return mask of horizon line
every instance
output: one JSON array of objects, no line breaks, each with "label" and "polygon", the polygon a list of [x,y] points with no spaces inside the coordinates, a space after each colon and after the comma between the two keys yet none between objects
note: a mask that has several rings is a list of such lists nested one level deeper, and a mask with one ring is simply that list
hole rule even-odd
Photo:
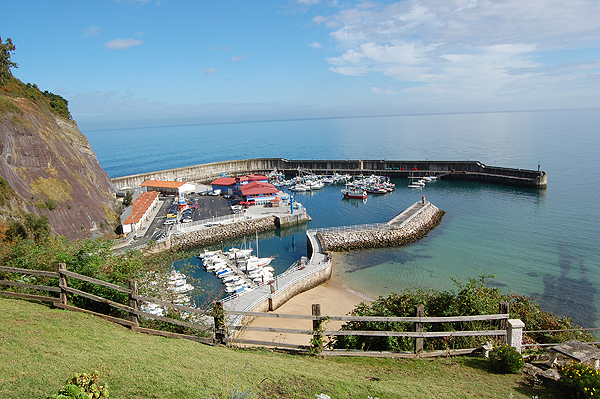
[{"label": "horizon line", "polygon": [[348,119],[377,118],[400,117],[423,116],[458,115],[481,114],[508,113],[547,112],[545,111],[570,111],[593,110],[600,110],[600,107],[593,107],[589,108],[567,108],[545,109],[512,110],[498,111],[479,111],[447,112],[418,113],[396,114],[335,116],[313,117],[272,119],[251,120],[237,121],[211,122],[203,122],[183,124],[162,125],[113,128],[85,130],[85,132],[93,132],[122,130],[134,130],[160,128],[200,126],[239,124],[262,123],[282,122],[305,121],[325,120]]}]

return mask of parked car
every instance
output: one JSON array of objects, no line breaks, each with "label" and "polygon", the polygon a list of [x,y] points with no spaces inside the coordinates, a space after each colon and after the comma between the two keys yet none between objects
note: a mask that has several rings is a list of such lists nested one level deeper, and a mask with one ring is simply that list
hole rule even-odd
[{"label": "parked car", "polygon": [[174,224],[176,220],[172,218],[170,219],[166,219],[163,223],[163,225],[169,225]]}]

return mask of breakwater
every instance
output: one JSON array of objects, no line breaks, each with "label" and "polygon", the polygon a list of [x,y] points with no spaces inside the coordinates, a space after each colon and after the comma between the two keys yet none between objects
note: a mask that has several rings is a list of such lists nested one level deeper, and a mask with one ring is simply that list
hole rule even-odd
[{"label": "breakwater", "polygon": [[261,218],[241,221],[233,223],[201,229],[185,233],[171,235],[170,240],[170,249],[173,251],[183,250],[201,246],[209,245],[234,238],[252,234],[277,228],[275,216],[269,216]]},{"label": "breakwater", "polygon": [[[379,248],[406,245],[417,241],[426,236],[429,231],[439,224],[445,212],[429,202],[422,204],[417,203],[412,206],[413,214],[406,218],[399,218],[403,214],[399,215],[386,224],[381,225],[363,226],[355,228],[343,228],[317,231],[316,235],[324,251],[345,251],[372,248]],[[393,222],[399,219],[404,219],[399,225]]]},{"label": "breakwater", "polygon": [[488,166],[478,161],[413,161],[391,160],[291,160],[280,158],[256,158],[256,159],[224,161],[113,178],[112,181],[118,190],[127,187],[138,187],[145,181],[150,179],[184,181],[192,181],[202,183],[208,183],[225,173],[232,177],[252,173],[267,173],[274,170],[281,171],[289,175],[296,174],[301,170],[308,171],[318,174],[331,174],[335,173],[352,175],[369,174],[385,175],[394,178],[402,178],[427,176],[432,175],[438,176],[442,179],[467,180],[524,187],[541,188],[547,188],[547,174],[543,171]]}]

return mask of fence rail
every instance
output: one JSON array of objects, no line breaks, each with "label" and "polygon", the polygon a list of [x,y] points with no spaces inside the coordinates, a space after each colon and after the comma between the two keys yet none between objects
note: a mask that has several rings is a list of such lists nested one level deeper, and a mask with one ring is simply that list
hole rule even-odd
[{"label": "fence rail", "polygon": [[[498,339],[511,342],[510,333],[507,324],[509,318],[507,304],[501,305],[499,314],[468,316],[434,317],[424,317],[423,305],[416,305],[414,317],[344,316],[321,316],[319,304],[313,305],[312,315],[301,315],[266,313],[247,311],[227,311],[223,309],[223,302],[215,302],[212,311],[197,309],[139,295],[136,282],[130,282],[128,288],[66,270],[66,264],[59,264],[58,272],[42,271],[4,267],[0,267],[1,272],[58,278],[58,287],[29,284],[8,280],[0,280],[0,285],[11,287],[47,291],[60,295],[55,297],[8,291],[0,291],[2,295],[21,298],[47,301],[59,308],[93,314],[110,321],[129,327],[135,331],[162,336],[188,339],[208,344],[232,344],[261,345],[306,351],[313,348],[306,345],[298,345],[245,339],[239,334],[229,333],[247,331],[298,334],[317,336],[344,336],[399,337],[413,338],[415,342],[414,353],[391,353],[390,356],[417,356],[426,357],[438,355],[447,355],[450,351],[423,352],[423,340],[447,337],[494,336]],[[238,323],[227,324],[228,316],[282,318],[305,320],[311,320],[313,324],[312,329],[301,329],[243,326]],[[327,320],[347,322],[383,322],[414,323],[414,331],[324,330],[323,325]],[[211,317],[210,325],[196,323],[153,314],[140,310],[139,305],[143,302],[152,303],[198,316]],[[116,302],[69,286],[68,279],[74,279],[109,288],[128,295],[128,304]],[[466,331],[424,331],[424,323],[447,323],[485,321],[497,324],[497,328],[488,330]],[[68,304],[68,295],[77,295],[99,303],[105,304],[126,314],[127,319],[99,313]],[[140,317],[154,320],[208,333],[211,337],[201,337],[193,335],[175,333],[140,327],[139,322]],[[382,352],[346,351],[329,351],[321,347],[316,350],[331,356],[382,356]],[[329,259],[310,272],[316,273],[329,265]],[[278,290],[281,291],[296,283],[294,278]],[[452,351],[456,353],[471,353],[475,348]]]}]

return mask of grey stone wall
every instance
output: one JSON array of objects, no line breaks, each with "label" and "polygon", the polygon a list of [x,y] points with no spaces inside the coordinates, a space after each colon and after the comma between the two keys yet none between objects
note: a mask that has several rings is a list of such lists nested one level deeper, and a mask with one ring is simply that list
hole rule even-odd
[{"label": "grey stone wall", "polygon": [[274,215],[263,218],[237,222],[208,228],[186,233],[172,235],[170,240],[171,244],[171,250],[175,251],[187,249],[199,246],[203,246],[238,237],[277,228]]},{"label": "grey stone wall", "polygon": [[371,230],[351,231],[325,231],[317,233],[318,238],[324,251],[345,251],[370,248],[377,248],[397,246],[401,246],[415,242],[426,236],[429,231],[439,224],[445,212],[431,204],[409,221],[399,228],[375,228]]}]

